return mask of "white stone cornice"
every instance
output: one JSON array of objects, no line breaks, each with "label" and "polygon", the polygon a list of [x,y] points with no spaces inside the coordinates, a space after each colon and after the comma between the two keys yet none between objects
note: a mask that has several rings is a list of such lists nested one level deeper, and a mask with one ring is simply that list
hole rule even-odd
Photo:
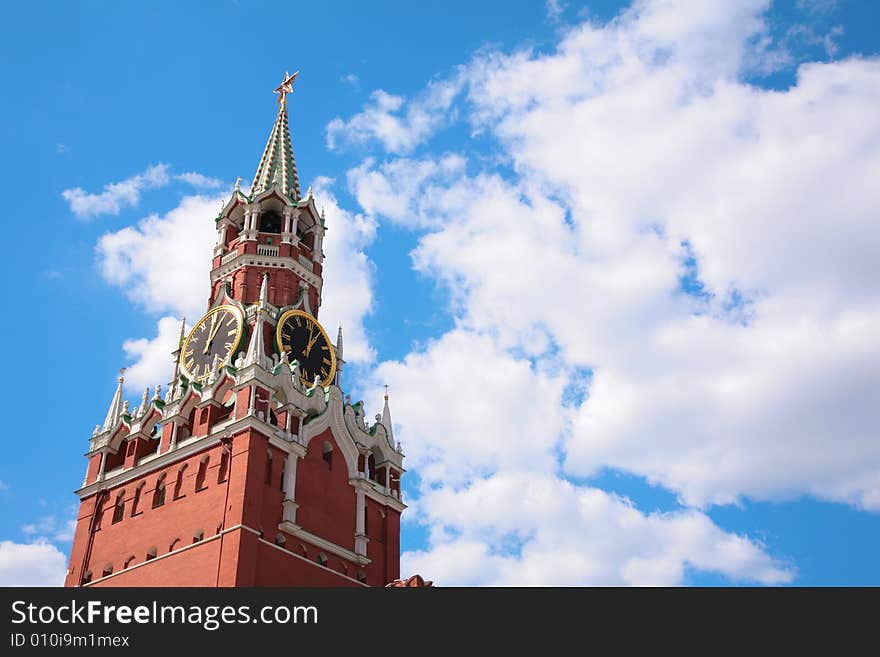
[{"label": "white stone cornice", "polygon": [[309,532],[298,525],[288,522],[283,522],[278,525],[279,530],[312,544],[320,549],[334,554],[363,566],[368,565],[372,561],[365,556],[359,555],[349,549],[327,540]]},{"label": "white stone cornice", "polygon": [[166,467],[176,461],[192,455],[206,448],[219,443],[221,433],[215,433],[206,436],[200,437],[184,444],[178,445],[177,449],[162,454],[146,463],[140,464],[111,476],[107,472],[104,480],[95,482],[79,489],[75,493],[81,500],[95,493],[101,488],[120,485],[154,471]]},{"label": "white stone cornice", "polygon": [[298,262],[295,258],[283,256],[265,256],[253,254],[238,254],[235,258],[211,271],[210,278],[212,284],[244,266],[283,268],[290,269],[302,279],[320,290],[322,286],[322,278]]},{"label": "white stone cornice", "polygon": [[397,511],[401,512],[408,507],[399,499],[379,491],[369,479],[357,477],[349,480],[349,484],[356,490],[363,490],[366,496],[383,505],[388,506]]},{"label": "white stone cornice", "polygon": [[258,541],[281,551],[285,553],[308,563],[312,566],[325,570],[339,577],[363,587],[369,587],[369,585],[344,574],[310,560],[288,549],[268,541],[264,538],[260,537]]}]

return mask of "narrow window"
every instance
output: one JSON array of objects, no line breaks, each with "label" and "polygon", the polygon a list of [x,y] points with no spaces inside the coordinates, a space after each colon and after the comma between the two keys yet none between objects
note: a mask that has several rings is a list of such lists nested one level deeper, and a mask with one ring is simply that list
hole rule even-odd
[{"label": "narrow window", "polygon": [[169,545],[169,552],[173,551],[174,550],[176,545],[180,542],[180,539],[181,538],[177,537],[173,539]]},{"label": "narrow window", "polygon": [[203,540],[204,536],[204,532],[202,530],[198,530],[198,531],[194,533],[192,542],[195,544]]},{"label": "narrow window", "polygon": [[128,568],[134,560],[136,555],[132,554],[126,558],[126,559],[124,563],[124,569]]},{"label": "narrow window", "polygon": [[265,485],[271,485],[272,481],[273,459],[271,452],[267,452],[266,468],[265,473]]},{"label": "narrow window", "polygon": [[140,507],[141,497],[142,492],[145,482],[141,482],[136,488],[135,493],[133,498],[132,507],[131,513],[132,517],[140,513],[141,511]]},{"label": "narrow window", "polygon": [[163,474],[157,481],[153,496],[152,507],[156,508],[163,505],[165,502],[165,485],[166,475]]},{"label": "narrow window", "polygon": [[94,530],[95,532],[101,529],[104,511],[104,504],[102,501],[99,506],[95,511]]},{"label": "narrow window", "polygon": [[322,553],[319,553],[317,559],[317,563],[322,566],[326,567],[328,562],[328,558],[326,554]]},{"label": "narrow window", "polygon": [[112,574],[113,572],[113,567],[111,563],[107,563],[104,567],[102,573],[102,577],[106,577]]},{"label": "narrow window", "polygon": [[357,579],[359,582],[366,583],[367,579],[367,577],[366,573],[362,570],[358,570],[357,575]]},{"label": "narrow window", "polygon": [[195,489],[197,492],[206,488],[205,482],[209,461],[209,455],[202,458],[199,464],[195,485]]},{"label": "narrow window", "polygon": [[173,499],[177,499],[186,495],[182,493],[182,488],[184,481],[184,475],[188,464],[184,464],[178,471],[175,483],[174,491],[173,495]]},{"label": "narrow window", "polygon": [[112,521],[113,525],[114,524],[121,522],[124,516],[124,510],[125,504],[124,497],[125,493],[123,491],[118,494],[116,499]]},{"label": "narrow window", "polygon": [[92,572],[89,570],[84,573],[82,579],[82,583],[85,584],[91,582],[92,578]]},{"label": "narrow window", "polygon": [[228,475],[229,471],[229,453],[224,449],[222,454],[220,456],[220,467],[217,471],[217,483],[221,484],[225,481]]},{"label": "narrow window", "polygon": [[152,560],[156,558],[158,552],[157,547],[153,546],[147,552],[145,560],[148,561]]}]

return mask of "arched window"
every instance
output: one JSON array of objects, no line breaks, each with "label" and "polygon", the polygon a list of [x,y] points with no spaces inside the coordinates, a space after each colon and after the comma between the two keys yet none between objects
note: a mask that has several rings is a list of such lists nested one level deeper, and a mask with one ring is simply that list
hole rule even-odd
[{"label": "arched window", "polygon": [[186,495],[182,492],[182,488],[184,481],[185,471],[188,466],[189,465],[185,463],[179,468],[176,479],[174,488],[173,499],[177,499]]},{"label": "arched window", "polygon": [[84,573],[83,572],[82,580],[82,584],[87,584],[91,582],[93,576],[91,571],[89,570]]},{"label": "arched window", "polygon": [[328,469],[332,470],[333,462],[333,449],[332,444],[328,441],[324,441],[322,448],[322,460],[327,464]]},{"label": "arched window", "polygon": [[326,567],[328,562],[328,558],[327,555],[322,552],[318,554],[317,559],[317,563],[322,566]]},{"label": "arched window", "polygon": [[272,210],[268,210],[261,212],[259,221],[260,225],[260,232],[269,233],[282,233],[282,218],[280,214]]},{"label": "arched window", "polygon": [[265,474],[265,484],[270,486],[272,482],[273,468],[273,457],[271,451],[267,452],[267,456]]},{"label": "arched window", "polygon": [[[98,506],[95,512],[94,525],[94,531],[97,531],[101,529],[103,519],[105,502],[98,500]],[[100,494],[98,497],[100,498]]]},{"label": "arched window", "polygon": [[364,570],[358,570],[357,575],[357,579],[359,582],[366,583],[367,579],[367,576]]},{"label": "arched window", "polygon": [[134,495],[132,505],[131,516],[133,517],[141,512],[140,506],[141,500],[142,491],[146,482],[141,481],[137,486]]},{"label": "arched window", "polygon": [[173,551],[174,550],[176,545],[181,542],[179,541],[182,540],[178,537],[175,537],[171,542],[169,545],[169,552]]},{"label": "arched window", "polygon": [[229,454],[224,448],[222,451],[220,465],[218,471],[218,477],[217,482],[221,483],[226,481],[228,476],[229,458]]},{"label": "arched window", "polygon": [[165,502],[166,477],[165,473],[158,478],[154,491],[152,503],[152,507],[155,508],[162,506]]},{"label": "arched window", "polygon": [[121,522],[124,516],[125,501],[124,498],[126,492],[122,491],[117,495],[116,499],[112,521],[113,525],[114,524]]},{"label": "arched window", "polygon": [[102,573],[102,577],[106,577],[112,574],[113,572],[113,567],[112,563],[107,563],[104,567]]},{"label": "arched window", "polygon": [[135,559],[135,554],[131,554],[125,559],[123,568],[125,569],[128,568]]},{"label": "arched window", "polygon": [[299,546],[299,550],[301,554],[304,558],[308,556],[308,550],[305,544],[300,543]]},{"label": "arched window", "polygon": [[158,551],[157,547],[153,546],[147,551],[147,552],[145,560],[147,561],[155,559],[157,557]]},{"label": "arched window", "polygon": [[205,483],[209,461],[209,456],[205,455],[201,460],[199,464],[196,478],[195,487],[196,492],[203,490],[207,487]]},{"label": "arched window", "polygon": [[194,533],[193,538],[193,543],[197,543],[203,540],[204,536],[204,531],[202,530],[198,530]]}]

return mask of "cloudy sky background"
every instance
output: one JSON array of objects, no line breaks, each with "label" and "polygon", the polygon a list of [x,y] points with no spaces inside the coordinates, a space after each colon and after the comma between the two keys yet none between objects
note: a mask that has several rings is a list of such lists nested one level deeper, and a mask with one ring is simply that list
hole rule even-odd
[{"label": "cloudy sky background", "polygon": [[[294,147],[302,186],[312,185],[327,217],[325,292],[319,320],[330,330],[345,327],[346,389],[378,411],[383,384],[390,385],[395,431],[407,455],[402,569],[447,584],[880,584],[880,533],[880,340],[880,221],[880,61],[866,3],[824,0],[769,1],[645,0],[639,2],[460,7],[462,27],[436,10],[391,8],[362,17],[349,5],[285,19],[318,30],[277,42],[248,20],[243,34],[223,35],[223,23],[256,11],[288,11],[262,3],[223,6],[201,23],[194,7],[147,9],[134,26],[123,8],[94,25],[81,7],[77,33],[54,46],[73,59],[54,81],[52,57],[37,55],[15,77],[23,101],[3,129],[12,144],[6,179],[16,181],[10,237],[23,248],[3,265],[15,305],[7,324],[8,358],[17,374],[4,380],[11,457],[0,466],[0,583],[58,583],[65,572],[75,490],[84,474],[87,437],[107,409],[117,368],[126,364],[128,398],[167,379],[181,316],[194,320],[205,310],[214,214],[240,174],[248,185],[273,119],[272,90],[285,68],[303,70],[290,103]],[[95,29],[125,25],[104,45],[90,39]],[[341,38],[356,25],[374,37]],[[162,40],[149,44],[150,27],[160,24]]]}]

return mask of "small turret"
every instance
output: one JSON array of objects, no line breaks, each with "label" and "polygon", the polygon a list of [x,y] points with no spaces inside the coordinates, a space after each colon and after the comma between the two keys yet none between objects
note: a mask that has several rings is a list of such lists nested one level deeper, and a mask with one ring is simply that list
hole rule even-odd
[{"label": "small turret", "polygon": [[124,373],[126,368],[122,368],[119,375],[117,387],[109,407],[108,411],[101,429],[103,431],[108,431],[116,425],[123,413],[123,408],[122,391],[124,380]]}]

